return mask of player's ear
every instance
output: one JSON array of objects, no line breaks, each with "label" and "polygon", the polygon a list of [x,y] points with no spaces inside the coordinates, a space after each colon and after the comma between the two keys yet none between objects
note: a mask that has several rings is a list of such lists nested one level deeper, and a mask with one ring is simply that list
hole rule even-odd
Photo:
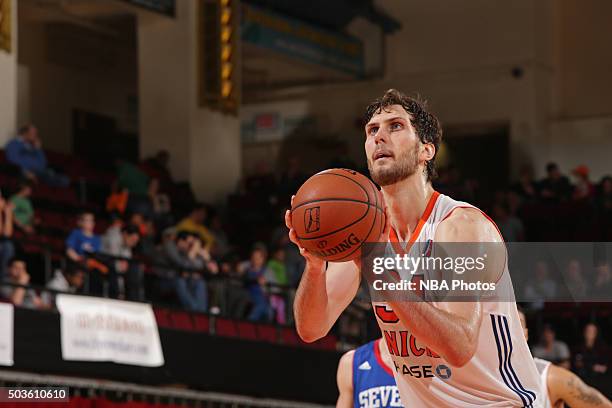
[{"label": "player's ear", "polygon": [[432,160],[434,158],[436,150],[434,145],[432,144],[434,143],[424,143],[422,152],[423,158],[426,161]]}]

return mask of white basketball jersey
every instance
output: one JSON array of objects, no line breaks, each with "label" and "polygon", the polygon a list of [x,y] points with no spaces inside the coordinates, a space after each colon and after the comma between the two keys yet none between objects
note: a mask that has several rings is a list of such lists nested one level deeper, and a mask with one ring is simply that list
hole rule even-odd
[{"label": "white basketball jersey", "polygon": [[[394,373],[403,403],[406,407],[417,408],[501,407],[545,407],[541,392],[541,381],[523,333],[514,299],[514,294],[506,262],[503,273],[497,285],[496,297],[482,302],[483,316],[476,353],[464,367],[453,367],[435,352],[412,335],[410,331],[397,317],[386,302],[373,302],[374,311],[395,366]],[[427,246],[433,243],[438,225],[457,208],[476,208],[469,204],[454,200],[447,196],[434,192],[420,221],[411,238],[413,246],[409,251],[425,251]],[[449,304],[432,301],[432,305],[442,307]],[[397,240],[393,230],[390,242]],[[494,301],[497,297],[505,301]]]},{"label": "white basketball jersey", "polygon": [[552,403],[548,394],[547,380],[549,367],[551,366],[551,362],[543,359],[538,358],[534,358],[534,362],[539,373],[540,373],[542,384],[543,384],[542,389],[542,397],[545,403],[544,408],[552,408]]}]

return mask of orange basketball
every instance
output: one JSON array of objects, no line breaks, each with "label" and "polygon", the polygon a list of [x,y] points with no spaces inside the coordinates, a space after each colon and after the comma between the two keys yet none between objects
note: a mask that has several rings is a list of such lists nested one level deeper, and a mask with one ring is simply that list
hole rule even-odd
[{"label": "orange basketball", "polygon": [[347,169],[328,169],[312,176],[300,187],[293,201],[291,212],[293,227],[302,246],[317,256],[327,261],[347,261],[359,257],[361,245],[365,242],[377,242],[384,228],[385,218],[381,194],[373,183],[366,177],[355,171]]}]

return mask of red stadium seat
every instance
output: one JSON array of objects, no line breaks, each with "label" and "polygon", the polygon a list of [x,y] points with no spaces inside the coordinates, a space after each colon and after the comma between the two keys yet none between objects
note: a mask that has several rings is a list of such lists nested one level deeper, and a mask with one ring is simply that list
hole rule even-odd
[{"label": "red stadium seat", "polygon": [[257,336],[259,340],[266,341],[274,343],[278,342],[278,332],[276,327],[272,325],[264,324],[258,324],[256,327],[257,332]]},{"label": "red stadium seat", "polygon": [[300,339],[295,330],[296,329],[290,328],[283,328],[281,331],[281,339],[283,343],[287,345],[302,346],[306,344]]},{"label": "red stadium seat", "polygon": [[189,312],[179,311],[171,311],[170,314],[170,319],[173,328],[184,330],[188,330],[190,331],[194,329],[193,323],[190,316]]},{"label": "red stadium seat", "polygon": [[238,331],[235,323],[233,320],[218,318],[215,325],[217,335],[231,337],[238,337]]},{"label": "red stadium seat", "polygon": [[208,333],[210,329],[210,320],[208,316],[203,314],[195,314],[193,315],[194,323],[194,329],[197,331],[201,332]]},{"label": "red stadium seat", "polygon": [[155,308],[154,312],[158,326],[161,327],[168,328],[172,327],[172,323],[169,316],[168,310]]},{"label": "red stadium seat", "polygon": [[250,322],[240,321],[241,322],[237,322],[237,327],[239,336],[244,339],[255,340],[257,340],[257,333],[255,328],[255,324],[254,324]]}]

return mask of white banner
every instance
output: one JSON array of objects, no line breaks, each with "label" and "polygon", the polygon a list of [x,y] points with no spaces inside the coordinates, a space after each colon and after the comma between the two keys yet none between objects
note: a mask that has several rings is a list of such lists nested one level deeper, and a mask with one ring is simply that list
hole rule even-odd
[{"label": "white banner", "polygon": [[155,367],[163,365],[164,361],[156,320],[151,306],[147,304],[108,299],[59,294],[56,299],[57,306],[61,316],[61,340],[62,356],[64,360],[95,361],[110,361],[118,363]]},{"label": "white banner", "polygon": [[0,365],[11,366],[14,364],[13,357],[14,323],[14,309],[12,304],[4,303],[0,303]]}]

